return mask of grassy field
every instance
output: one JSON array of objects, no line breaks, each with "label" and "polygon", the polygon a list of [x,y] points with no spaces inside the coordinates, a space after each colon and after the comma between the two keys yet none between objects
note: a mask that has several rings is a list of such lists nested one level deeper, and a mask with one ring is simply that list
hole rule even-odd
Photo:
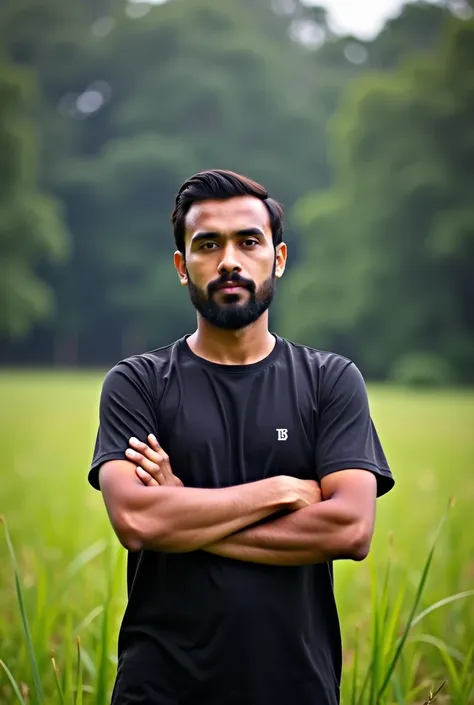
[{"label": "grassy field", "polygon": [[[110,531],[100,495],[88,486],[86,477],[96,430],[98,397],[102,374],[7,374],[0,374],[0,444],[1,454],[0,513],[5,518],[20,572],[17,586],[5,531],[0,529],[0,703],[83,704],[106,705],[115,673],[117,632],[125,603],[125,556]],[[336,587],[344,640],[345,667],[342,705],[360,705],[424,703],[447,680],[435,703],[474,704],[474,533],[469,522],[474,512],[474,392],[409,392],[392,388],[370,387],[371,409],[398,484],[393,492],[379,502],[376,532],[371,557],[362,564],[342,563],[336,566]],[[436,532],[451,497],[454,501],[437,539]],[[29,635],[28,639],[17,594],[21,592]],[[434,541],[436,546],[428,572],[424,571]]]}]

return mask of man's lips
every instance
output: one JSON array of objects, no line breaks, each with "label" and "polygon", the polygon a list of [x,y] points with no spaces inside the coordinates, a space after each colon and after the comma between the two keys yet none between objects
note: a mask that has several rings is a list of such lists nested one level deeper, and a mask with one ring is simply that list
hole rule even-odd
[{"label": "man's lips", "polygon": [[245,290],[245,288],[247,288],[240,284],[234,283],[228,283],[230,284],[225,284],[219,287],[218,286],[218,291],[220,291],[224,293],[235,293],[240,290]]}]

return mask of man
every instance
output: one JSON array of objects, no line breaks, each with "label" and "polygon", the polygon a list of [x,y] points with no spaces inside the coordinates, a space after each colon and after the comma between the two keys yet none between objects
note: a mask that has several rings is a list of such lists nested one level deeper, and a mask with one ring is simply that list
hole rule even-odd
[{"label": "man", "polygon": [[386,493],[394,483],[370,416],[364,380],[354,363],[342,356],[297,345],[268,332],[268,311],[277,281],[284,273],[288,249],[282,240],[282,210],[261,185],[231,172],[215,170],[194,175],[179,190],[172,218],[176,247],[174,262],[181,284],[187,287],[197,314],[197,330],[168,346],[121,361],[107,374],[101,395],[100,424],[89,480],[102,494],[112,526],[128,552],[128,604],[119,635],[119,665],[112,701],[116,705],[336,705],[339,701],[341,669],[341,641],[334,597],[332,563],[338,559],[364,560],[369,550],[374,524],[376,497]]}]

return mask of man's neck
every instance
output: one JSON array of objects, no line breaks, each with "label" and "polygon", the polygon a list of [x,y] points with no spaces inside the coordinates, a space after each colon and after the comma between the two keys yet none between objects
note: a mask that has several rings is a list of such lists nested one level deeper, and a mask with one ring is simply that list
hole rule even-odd
[{"label": "man's neck", "polygon": [[223,330],[211,325],[199,316],[197,329],[187,340],[190,349],[197,355],[211,362],[230,365],[243,365],[255,363],[266,358],[272,351],[275,345],[275,337],[268,331],[268,314],[264,313],[254,324],[235,331]]}]

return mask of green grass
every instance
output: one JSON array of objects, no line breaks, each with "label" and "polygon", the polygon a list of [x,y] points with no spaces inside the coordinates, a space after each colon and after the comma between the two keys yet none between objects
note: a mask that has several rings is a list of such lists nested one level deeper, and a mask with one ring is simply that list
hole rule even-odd
[{"label": "green grass", "polygon": [[[87,471],[96,431],[98,394],[103,376],[84,373],[64,374],[3,373],[0,377],[1,458],[0,510],[9,531],[0,530],[0,703],[106,705],[115,673],[117,633],[125,604],[125,555],[112,534],[100,495],[87,485]],[[379,501],[376,531],[370,559],[361,564],[341,563],[336,566],[336,588],[344,641],[343,705],[423,704],[444,684],[435,703],[474,704],[474,541],[470,522],[474,509],[474,392],[413,393],[393,388],[375,387],[370,389],[371,409],[398,484],[393,492]],[[436,539],[436,532],[445,513],[447,518]],[[447,512],[450,498],[455,500]]]}]

